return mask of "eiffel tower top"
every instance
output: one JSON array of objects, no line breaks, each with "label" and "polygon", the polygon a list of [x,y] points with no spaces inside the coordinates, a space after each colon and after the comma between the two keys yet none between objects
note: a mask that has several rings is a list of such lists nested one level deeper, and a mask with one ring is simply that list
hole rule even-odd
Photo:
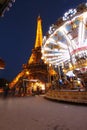
[{"label": "eiffel tower top", "polygon": [[42,42],[43,38],[42,33],[42,23],[41,25],[42,21],[40,17],[40,14],[37,19],[37,27],[36,34],[36,38],[35,42],[34,47],[32,50],[32,53],[28,61],[28,64],[36,63],[40,63],[41,61],[41,55],[42,57],[41,50]]},{"label": "eiffel tower top", "polygon": [[37,19],[37,25],[36,36],[35,47],[34,45],[35,48],[43,46],[42,45],[42,38],[43,40],[42,31],[42,23],[41,25],[42,19],[41,21],[40,14]]}]

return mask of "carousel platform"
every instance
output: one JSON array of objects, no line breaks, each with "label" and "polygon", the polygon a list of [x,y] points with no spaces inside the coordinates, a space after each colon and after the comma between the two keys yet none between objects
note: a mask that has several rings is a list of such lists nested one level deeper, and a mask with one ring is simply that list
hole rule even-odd
[{"label": "carousel platform", "polygon": [[87,104],[87,91],[81,90],[80,91],[76,90],[50,90],[46,93],[45,97],[46,99],[58,101],[68,102],[75,103],[83,104]]}]

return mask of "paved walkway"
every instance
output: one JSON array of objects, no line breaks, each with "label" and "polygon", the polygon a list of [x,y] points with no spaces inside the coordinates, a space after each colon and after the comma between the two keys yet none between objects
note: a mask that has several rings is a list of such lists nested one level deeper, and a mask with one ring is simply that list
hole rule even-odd
[{"label": "paved walkway", "polygon": [[87,130],[87,107],[85,106],[76,105],[64,103],[54,102],[44,99],[44,97],[42,96],[34,96],[32,97],[23,97],[5,98],[7,99],[0,98],[0,130]]}]

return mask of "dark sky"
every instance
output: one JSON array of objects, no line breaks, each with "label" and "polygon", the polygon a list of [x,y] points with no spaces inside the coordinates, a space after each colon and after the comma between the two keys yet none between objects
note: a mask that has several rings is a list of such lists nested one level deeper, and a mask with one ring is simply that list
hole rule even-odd
[{"label": "dark sky", "polygon": [[51,25],[55,23],[59,17],[62,17],[65,12],[72,8],[76,8],[80,3],[85,2],[87,1],[85,0],[16,0],[9,12],[6,12],[4,17],[2,18],[0,18],[0,57],[6,62],[6,66],[4,70],[0,70],[0,78],[5,78],[8,80],[12,80],[22,69],[22,64],[26,63],[31,54],[31,50],[33,49],[35,41],[36,31],[36,23],[37,17],[40,13],[40,15],[42,19],[43,35],[46,35],[46,33]]}]

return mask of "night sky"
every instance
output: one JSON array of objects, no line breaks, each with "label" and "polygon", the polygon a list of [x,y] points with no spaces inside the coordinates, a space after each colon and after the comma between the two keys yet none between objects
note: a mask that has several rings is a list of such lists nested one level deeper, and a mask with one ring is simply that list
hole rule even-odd
[{"label": "night sky", "polygon": [[26,63],[31,54],[31,52],[34,46],[36,34],[36,23],[38,15],[40,15],[42,19],[43,36],[46,35],[47,31],[48,31],[50,26],[56,22],[58,18],[62,17],[65,12],[72,8],[76,8],[80,3],[85,2],[87,1],[85,0],[16,0],[16,1],[10,9],[10,11],[5,13],[5,16],[2,18],[0,18],[0,57],[5,61],[6,65],[5,69],[4,70],[0,70],[0,78],[5,78],[10,81],[22,70],[22,64]]}]

